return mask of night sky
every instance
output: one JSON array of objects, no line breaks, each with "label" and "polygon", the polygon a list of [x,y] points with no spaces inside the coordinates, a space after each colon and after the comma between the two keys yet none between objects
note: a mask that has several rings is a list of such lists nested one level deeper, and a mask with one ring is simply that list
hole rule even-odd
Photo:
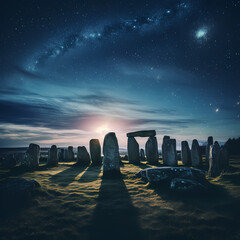
[{"label": "night sky", "polygon": [[[240,132],[240,1],[235,0],[143,1],[72,1],[12,0],[1,1],[0,12],[1,19],[0,44],[0,79],[1,83],[0,94],[0,147],[26,146],[31,142],[46,146],[88,145],[90,138],[98,138],[102,141],[105,134],[110,131],[116,132],[120,147],[126,148],[126,133],[130,131],[156,129],[159,145],[164,134],[176,138],[179,146],[181,140],[190,140],[197,138],[202,144],[210,134],[219,142],[224,142],[230,137],[239,137]],[[138,139],[142,145],[147,139]]]}]

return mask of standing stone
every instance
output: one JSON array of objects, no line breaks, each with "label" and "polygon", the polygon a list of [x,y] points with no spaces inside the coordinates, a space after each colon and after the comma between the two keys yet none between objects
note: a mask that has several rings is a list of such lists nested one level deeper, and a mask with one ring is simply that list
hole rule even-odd
[{"label": "standing stone", "polygon": [[64,161],[68,161],[68,150],[66,149],[64,149],[63,156]]},{"label": "standing stone", "polygon": [[207,141],[206,150],[206,154],[205,152],[206,156],[206,166],[209,167],[209,158],[210,146],[213,145],[213,137],[211,136],[209,136]]},{"label": "standing stone", "polygon": [[208,172],[209,176],[214,177],[216,177],[220,175],[220,147],[217,141],[215,141],[213,145],[210,146],[209,163],[209,170]]},{"label": "standing stone", "polygon": [[158,162],[158,156],[159,158],[158,150],[158,146],[156,137],[149,137],[147,143],[146,141],[145,148],[146,156],[148,163],[153,164],[159,163]]},{"label": "standing stone", "polygon": [[137,164],[140,163],[139,152],[139,145],[135,138],[133,137],[128,137],[128,147],[127,145],[128,151],[128,157],[129,163]]},{"label": "standing stone", "polygon": [[77,153],[77,164],[80,165],[84,165],[86,166],[90,164],[91,163],[90,156],[85,146],[80,146],[76,149],[78,150]]},{"label": "standing stone", "polygon": [[226,145],[225,145],[221,147],[220,150],[220,168],[221,172],[222,170],[226,170],[229,166],[229,155],[228,150]]},{"label": "standing stone", "polygon": [[29,168],[32,169],[38,168],[39,164],[40,153],[40,149],[39,145],[31,143],[29,146],[29,147],[26,152],[24,164],[23,162],[23,166],[24,165]]},{"label": "standing stone", "polygon": [[186,166],[191,166],[191,154],[188,142],[186,141],[182,141],[181,144],[181,155],[182,163]]},{"label": "standing stone", "polygon": [[166,147],[165,158],[166,159],[165,164],[168,166],[177,166],[178,164],[177,158],[176,145],[176,139],[169,139],[165,140]]},{"label": "standing stone", "polygon": [[119,150],[118,141],[114,132],[111,132],[106,135],[105,136],[103,146],[103,155],[104,153],[103,162],[103,176],[119,176],[120,172],[119,156]]},{"label": "standing stone", "polygon": [[71,146],[68,147],[67,156],[69,162],[75,161],[74,160],[74,156],[73,147]]},{"label": "standing stone", "polygon": [[60,161],[64,161],[64,149],[58,149],[58,160]]},{"label": "standing stone", "polygon": [[169,141],[170,137],[169,136],[165,136],[163,137],[162,150],[162,154],[163,164],[165,164],[166,166],[167,160],[167,155],[165,154],[167,150],[167,144],[166,143],[168,139]]},{"label": "standing stone", "polygon": [[193,168],[194,167],[200,167],[202,164],[202,158],[200,150],[200,147],[198,142],[195,138],[192,143],[191,154],[191,159]]},{"label": "standing stone", "polygon": [[144,161],[145,159],[144,149],[140,149],[140,154],[139,152],[140,157],[140,161]]},{"label": "standing stone", "polygon": [[57,151],[58,153],[57,147],[56,145],[52,145],[49,151],[48,160],[48,165],[57,165],[58,163],[58,156]]},{"label": "standing stone", "polygon": [[102,164],[101,151],[100,143],[98,139],[91,139],[89,143],[90,147],[88,148],[90,148],[90,152],[92,163],[92,164],[97,165],[98,165]]}]

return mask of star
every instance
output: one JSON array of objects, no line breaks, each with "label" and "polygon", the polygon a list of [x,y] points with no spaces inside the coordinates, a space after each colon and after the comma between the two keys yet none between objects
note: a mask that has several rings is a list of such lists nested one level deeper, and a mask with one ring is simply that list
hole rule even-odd
[{"label": "star", "polygon": [[215,112],[219,112],[219,108],[216,108]]},{"label": "star", "polygon": [[200,28],[202,29],[198,29],[195,33],[195,37],[198,39],[206,38],[208,32],[206,28]]}]

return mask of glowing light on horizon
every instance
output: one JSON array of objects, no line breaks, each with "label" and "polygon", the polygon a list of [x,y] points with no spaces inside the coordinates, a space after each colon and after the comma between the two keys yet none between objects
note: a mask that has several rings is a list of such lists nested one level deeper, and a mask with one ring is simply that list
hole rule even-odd
[{"label": "glowing light on horizon", "polygon": [[110,129],[105,125],[102,125],[104,126],[99,126],[101,127],[97,128],[97,132],[101,134],[109,132]]}]

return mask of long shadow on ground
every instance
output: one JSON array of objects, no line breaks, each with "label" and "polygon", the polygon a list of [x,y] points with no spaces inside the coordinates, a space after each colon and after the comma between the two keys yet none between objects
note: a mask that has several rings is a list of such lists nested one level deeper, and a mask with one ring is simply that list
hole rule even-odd
[{"label": "long shadow on ground", "polygon": [[65,187],[69,185],[70,183],[74,181],[75,177],[84,171],[87,167],[88,166],[77,166],[73,165],[68,168],[54,175],[50,178],[50,182],[51,181],[58,184],[59,185]]},{"label": "long shadow on ground", "polygon": [[99,175],[101,171],[102,165],[93,165],[91,164],[78,181],[81,183],[90,182],[96,181],[99,177]]},{"label": "long shadow on ground", "polygon": [[144,239],[139,223],[138,218],[138,211],[133,205],[127,189],[124,182],[122,174],[118,179],[104,179],[102,180],[98,198],[97,201],[97,205],[93,215],[91,238],[90,239],[122,239],[126,240],[131,239]]}]

